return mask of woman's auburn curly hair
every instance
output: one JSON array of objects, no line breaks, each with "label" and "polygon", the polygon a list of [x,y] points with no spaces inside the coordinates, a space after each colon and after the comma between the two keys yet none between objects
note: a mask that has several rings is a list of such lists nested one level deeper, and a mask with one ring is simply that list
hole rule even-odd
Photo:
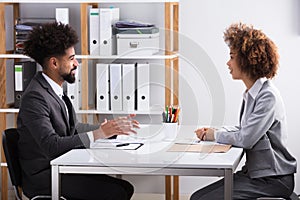
[{"label": "woman's auburn curly hair", "polygon": [[24,44],[24,54],[32,58],[37,62],[43,67],[45,67],[45,61],[49,58],[53,56],[63,56],[66,54],[65,50],[75,45],[78,41],[78,37],[75,31],[68,25],[56,22],[48,23],[41,26],[37,26],[33,28]]},{"label": "woman's auburn curly hair", "polygon": [[255,80],[262,77],[273,78],[276,74],[278,69],[279,59],[279,55],[277,51],[277,48],[273,41],[268,38],[261,30],[254,29],[252,25],[247,26],[246,24],[238,23],[236,24],[232,24],[224,33],[224,40],[227,44],[231,50],[237,53],[237,61],[242,72],[246,73],[251,79]]}]

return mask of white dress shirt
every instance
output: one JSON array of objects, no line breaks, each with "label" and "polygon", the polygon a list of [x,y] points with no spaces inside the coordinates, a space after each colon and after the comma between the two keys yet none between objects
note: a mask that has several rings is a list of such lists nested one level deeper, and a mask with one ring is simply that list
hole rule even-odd
[{"label": "white dress shirt", "polygon": [[[67,107],[63,99],[62,100],[63,92],[63,88],[54,81],[48,76],[44,73],[42,73],[43,76],[50,85],[51,87],[57,95],[64,103],[67,114],[69,115]],[[91,131],[90,131],[88,132],[87,133],[88,136],[91,144],[92,143],[94,142],[93,132]]]}]

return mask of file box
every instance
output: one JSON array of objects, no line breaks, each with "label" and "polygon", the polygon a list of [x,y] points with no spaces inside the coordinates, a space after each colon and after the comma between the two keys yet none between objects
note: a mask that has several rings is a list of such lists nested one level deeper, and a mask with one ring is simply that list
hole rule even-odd
[{"label": "file box", "polygon": [[124,34],[120,33],[116,35],[117,39],[117,54],[120,56],[129,56],[127,55],[134,56],[147,56],[152,55],[158,52],[159,50],[159,32],[155,33],[149,34]]}]

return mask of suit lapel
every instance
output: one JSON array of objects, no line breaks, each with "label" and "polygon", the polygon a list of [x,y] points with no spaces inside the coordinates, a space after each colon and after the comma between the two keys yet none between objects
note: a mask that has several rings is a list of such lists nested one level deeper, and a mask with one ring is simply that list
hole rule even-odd
[{"label": "suit lapel", "polygon": [[[53,90],[51,86],[49,84],[45,79],[42,74],[42,72],[39,72],[37,78],[37,79],[40,83],[48,92],[57,102],[60,106],[61,110],[64,120],[64,121],[66,124],[68,128],[69,131],[70,129],[70,128],[68,116],[66,110],[65,104],[64,103]],[[68,134],[70,134],[69,132]]]},{"label": "suit lapel", "polygon": [[240,112],[240,119],[239,117],[240,124],[241,126],[241,122],[244,111],[245,105],[245,101],[243,100]]}]

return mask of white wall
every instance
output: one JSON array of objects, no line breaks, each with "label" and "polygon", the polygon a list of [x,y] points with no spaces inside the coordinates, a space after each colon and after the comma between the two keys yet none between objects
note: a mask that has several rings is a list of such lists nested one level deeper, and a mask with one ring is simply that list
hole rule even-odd
[{"label": "white wall", "polygon": [[[300,71],[299,65],[300,39],[300,4],[298,0],[225,0],[180,0],[180,30],[181,38],[180,45],[182,58],[180,62],[180,102],[182,109],[181,122],[184,124],[192,124],[205,125],[209,124],[218,125],[225,124],[230,125],[238,123],[238,115],[241,102],[241,95],[244,89],[242,82],[232,80],[226,65],[229,55],[228,48],[223,40],[223,32],[231,23],[239,21],[252,24],[256,27],[262,29],[278,46],[281,57],[279,74],[275,81],[275,83],[281,92],[286,105],[289,131],[288,148],[299,161],[300,157],[300,151],[297,151],[299,129],[298,126],[299,122],[300,104],[298,99],[300,95],[297,89],[300,84],[300,80],[297,76]],[[164,193],[163,177],[157,177],[137,176],[135,177],[127,177],[136,187],[136,192],[145,192]],[[216,179],[212,178],[188,177],[180,177],[180,192],[184,194],[188,194]],[[80,20],[77,8],[69,13],[73,16],[70,19],[72,24]],[[300,193],[300,175],[297,175],[296,182],[296,192]],[[27,5],[25,15],[34,9],[33,5]],[[65,5],[58,5],[62,7]]]},{"label": "white wall", "polygon": [[[224,124],[230,125],[238,123],[238,115],[241,102],[241,95],[245,88],[241,81],[233,81],[227,67],[226,63],[229,57],[229,51],[227,46],[223,40],[223,32],[231,23],[240,22],[251,24],[262,30],[277,44],[281,56],[280,63],[280,69],[277,77],[274,81],[281,93],[286,105],[288,121],[289,135],[287,146],[291,153],[300,161],[300,151],[296,149],[299,144],[299,120],[300,106],[299,102],[300,92],[297,88],[300,86],[300,79],[298,78],[300,59],[299,61],[300,43],[300,2],[297,0],[249,0],[245,1],[235,0],[202,0],[198,1],[184,0],[180,0],[180,32],[185,43],[196,43],[192,45],[181,44],[183,48],[181,53],[195,61],[195,53],[205,61],[203,63],[196,61],[196,67],[181,61],[180,69],[182,74],[187,74],[181,81],[180,95],[183,111],[190,111],[184,113],[183,119],[184,123],[195,122],[196,117],[199,125],[208,124],[218,124],[220,119],[215,120],[211,113],[215,114],[216,107],[221,110],[219,118],[224,116]],[[181,178],[181,193],[191,193],[196,187],[207,183],[201,178]],[[218,83],[218,77],[221,79],[224,92],[208,85],[211,78]],[[219,97],[223,97],[217,101],[223,101],[224,105],[214,105],[217,103],[212,101],[210,94],[215,92],[220,93]],[[195,67],[199,70],[198,80],[188,80],[188,84],[182,85],[187,82],[186,77],[194,77]],[[189,87],[196,88],[194,93],[197,98],[191,100],[190,95],[184,91],[190,91]],[[300,193],[300,175],[296,174],[296,192]],[[219,77],[212,72],[205,72],[204,66],[218,70]],[[207,62],[208,56],[214,64]],[[197,49],[187,48],[194,45]],[[198,108],[198,112],[192,111],[196,107]]]}]

